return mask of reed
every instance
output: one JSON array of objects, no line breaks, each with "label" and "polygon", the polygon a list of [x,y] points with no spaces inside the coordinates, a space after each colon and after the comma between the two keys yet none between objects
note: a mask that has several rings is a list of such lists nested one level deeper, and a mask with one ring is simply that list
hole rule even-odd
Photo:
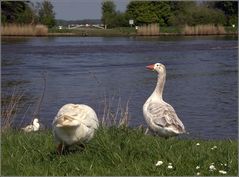
[{"label": "reed", "polygon": [[120,98],[119,96],[117,101],[114,94],[112,97],[108,96],[107,98],[106,94],[103,103],[102,107],[101,105],[103,111],[102,115],[99,116],[100,122],[100,124],[104,127],[109,127],[113,126],[120,127],[128,127],[130,118],[129,107],[129,98],[127,101],[125,105],[123,105],[121,101],[121,96]]},{"label": "reed", "polygon": [[154,23],[154,24],[145,25],[138,27],[137,34],[137,35],[148,36],[152,36],[156,35],[155,36],[160,34],[160,29],[158,25],[159,24]]},{"label": "reed", "polygon": [[11,96],[1,100],[1,128],[2,132],[3,132],[11,128],[12,128],[12,124],[16,116],[16,114],[18,110],[20,102],[22,99],[24,94],[23,92],[18,90],[15,88],[12,93]]},{"label": "reed", "polygon": [[6,36],[44,36],[48,35],[48,28],[44,25],[27,25],[11,24],[7,24],[3,26],[1,26],[1,35]]},{"label": "reed", "polygon": [[189,26],[187,25],[183,28],[182,33],[185,35],[214,35],[225,34],[226,32],[223,26],[219,25],[207,24],[209,25],[203,25]]}]

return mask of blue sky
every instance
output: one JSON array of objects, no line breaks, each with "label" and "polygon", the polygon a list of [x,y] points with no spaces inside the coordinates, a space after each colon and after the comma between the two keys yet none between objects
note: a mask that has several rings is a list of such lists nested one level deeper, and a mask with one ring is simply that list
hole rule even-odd
[{"label": "blue sky", "polygon": [[[56,19],[72,20],[91,19],[100,19],[101,17],[101,3],[105,0],[51,0],[52,5],[53,4],[56,15],[55,14]],[[116,9],[120,11],[125,11],[126,9],[127,4],[131,1],[129,0],[114,0],[115,6],[116,4]]]}]

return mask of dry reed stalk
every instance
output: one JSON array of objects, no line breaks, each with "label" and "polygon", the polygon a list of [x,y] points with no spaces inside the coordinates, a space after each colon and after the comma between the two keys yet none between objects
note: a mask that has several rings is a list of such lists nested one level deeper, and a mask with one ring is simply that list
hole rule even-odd
[{"label": "dry reed stalk", "polygon": [[155,24],[144,25],[139,27],[137,31],[137,33],[138,35],[149,36],[159,35],[160,33],[160,29],[158,25],[159,24],[153,23]]},{"label": "dry reed stalk", "polygon": [[35,110],[33,114],[32,120],[34,120],[34,118],[38,118],[38,119],[40,118],[39,114],[42,102],[43,102],[43,99],[46,91],[47,81],[47,72],[43,72],[42,74],[43,80],[43,89],[41,97],[40,96]]},{"label": "dry reed stalk", "polygon": [[104,110],[103,114],[101,118],[101,124],[104,126],[116,126],[120,127],[121,126],[126,126],[126,128],[129,124],[130,117],[129,113],[129,109],[128,104],[129,106],[129,99],[127,102],[125,106],[126,107],[122,107],[121,100],[120,96],[118,100],[117,107],[115,108],[113,108],[115,101],[115,96],[113,95],[112,97],[107,99],[106,97],[104,100]]},{"label": "dry reed stalk", "polygon": [[16,113],[18,109],[19,104],[24,94],[24,93],[15,89],[14,89],[13,93],[12,93],[10,98],[8,102],[7,100],[2,101],[1,112],[1,124],[2,132],[3,132],[8,129],[11,128],[13,121],[16,115]]},{"label": "dry reed stalk", "polygon": [[130,118],[129,111],[129,105],[128,107],[129,103],[129,100],[128,100],[125,107],[125,111],[123,108],[121,111],[122,115],[121,113],[121,119],[120,117],[118,125],[119,127],[122,126],[128,127]]},{"label": "dry reed stalk", "polygon": [[209,24],[207,25],[201,25],[191,26],[185,25],[184,29],[183,30],[183,34],[188,35],[209,35],[224,34],[226,33],[224,27],[220,25],[214,26],[216,25]]},{"label": "dry reed stalk", "polygon": [[12,36],[43,36],[48,35],[48,28],[46,26],[42,25],[25,25],[11,24],[7,24],[3,26],[1,26],[1,35]]},{"label": "dry reed stalk", "polygon": [[[118,100],[115,99],[116,97],[115,91],[114,94],[111,96],[106,94],[106,90],[104,90],[103,96],[103,104],[99,105],[99,109],[101,109],[102,107],[103,113],[101,117],[98,113],[98,116],[100,119],[100,121],[101,125],[106,126],[119,126],[117,127],[124,126],[128,126],[130,118],[128,105],[129,103],[129,98],[126,104],[125,108],[122,108],[121,99],[121,97],[118,98]],[[103,84],[102,83],[93,72],[89,71],[88,71],[90,74],[96,81],[99,87],[102,87]],[[117,102],[117,106],[115,109],[114,106],[116,102]]]},{"label": "dry reed stalk", "polygon": [[44,36],[48,34],[48,28],[44,25],[36,25],[35,28],[35,35],[38,36]]}]

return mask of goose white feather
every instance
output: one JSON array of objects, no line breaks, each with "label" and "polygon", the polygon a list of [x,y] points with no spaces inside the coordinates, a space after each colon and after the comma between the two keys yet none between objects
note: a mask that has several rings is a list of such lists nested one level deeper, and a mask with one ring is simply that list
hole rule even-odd
[{"label": "goose white feather", "polygon": [[174,109],[171,105],[167,103],[163,100],[162,95],[166,78],[166,69],[164,65],[160,63],[158,63],[151,65],[147,66],[148,69],[156,71],[158,74],[158,79],[156,87],[154,91],[149,98],[148,98],[143,106],[143,114],[147,124],[148,124],[150,130],[157,134],[158,135],[164,137],[169,137],[184,133],[185,133],[185,129],[183,124],[179,118],[178,117]]},{"label": "goose white feather", "polygon": [[98,125],[99,125],[97,116],[94,110],[90,107],[86,105],[82,104],[71,104],[71,103],[63,106],[58,112],[52,124],[53,128],[53,134],[56,140],[59,144],[70,145],[74,144],[87,142],[92,139],[95,131],[98,127]]},{"label": "goose white feather", "polygon": [[38,131],[40,128],[40,126],[38,118],[34,118],[33,122],[31,122],[33,123],[26,126],[27,127],[22,128],[23,131],[26,132]]}]

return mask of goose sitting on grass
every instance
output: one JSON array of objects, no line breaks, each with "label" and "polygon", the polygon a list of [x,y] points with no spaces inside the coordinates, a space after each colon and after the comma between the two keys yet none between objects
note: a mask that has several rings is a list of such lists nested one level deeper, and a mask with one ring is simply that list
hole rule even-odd
[{"label": "goose sitting on grass", "polygon": [[87,142],[93,138],[95,130],[97,129],[99,124],[97,116],[94,110],[90,107],[86,105],[82,104],[66,104],[59,110],[52,124],[53,128],[53,134],[58,144],[58,146],[57,150],[59,154],[61,154],[65,146],[69,146],[75,144],[81,144]]},{"label": "goose sitting on grass", "polygon": [[145,120],[149,127],[149,129],[159,136],[167,138],[173,136],[185,133],[185,129],[183,124],[179,118],[178,117],[174,109],[171,105],[167,103],[163,100],[162,95],[166,78],[166,69],[164,65],[160,63],[155,63],[157,64],[150,65],[146,67],[147,69],[155,71],[158,73],[158,79],[155,90],[147,100],[143,106],[143,112]]},{"label": "goose sitting on grass", "polygon": [[25,127],[21,129],[25,132],[29,132],[38,131],[40,128],[40,124],[38,118],[34,118],[33,122],[32,123],[32,124],[25,126],[27,127]]}]

